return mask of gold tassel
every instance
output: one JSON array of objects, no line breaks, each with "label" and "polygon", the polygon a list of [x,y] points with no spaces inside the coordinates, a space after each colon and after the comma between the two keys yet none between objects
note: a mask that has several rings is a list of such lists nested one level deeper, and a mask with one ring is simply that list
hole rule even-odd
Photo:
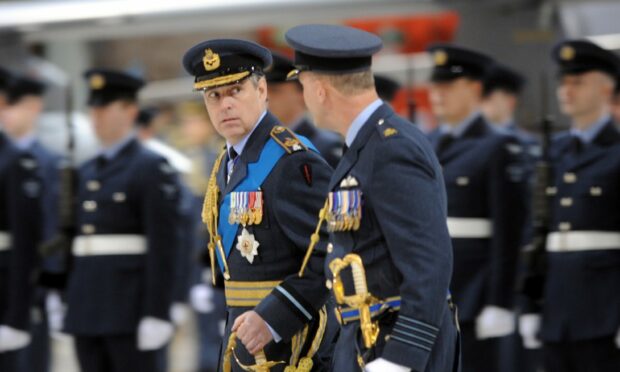
[{"label": "gold tassel", "polygon": [[[219,210],[218,199],[220,190],[217,185],[217,172],[218,174],[222,162],[226,155],[226,151],[222,151],[215,162],[211,172],[203,204],[202,215],[202,219],[206,226],[209,234],[209,238],[208,249],[211,262],[211,276],[213,285],[215,285],[216,278],[215,273],[215,249],[220,247],[221,245],[217,227]],[[224,266],[224,276],[227,281],[230,277],[225,255],[224,256],[223,249],[220,253]]]}]

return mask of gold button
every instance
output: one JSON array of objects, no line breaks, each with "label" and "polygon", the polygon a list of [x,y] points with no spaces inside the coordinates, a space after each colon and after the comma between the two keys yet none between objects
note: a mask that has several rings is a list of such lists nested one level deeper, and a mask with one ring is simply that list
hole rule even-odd
[{"label": "gold button", "polygon": [[325,283],[326,288],[330,289],[331,291],[332,287],[332,281],[328,279],[327,279]]},{"label": "gold button", "polygon": [[378,124],[379,125],[383,125],[384,123],[384,119],[379,119]]},{"label": "gold button", "polygon": [[457,185],[462,186],[467,186],[469,183],[469,178],[467,177],[458,177],[456,180]]},{"label": "gold button", "polygon": [[97,203],[94,201],[84,201],[83,204],[83,209],[88,212],[92,212],[96,210],[97,208]]},{"label": "gold button", "polygon": [[575,173],[565,173],[563,177],[565,183],[574,183],[577,181],[577,177]]},{"label": "gold button", "polygon": [[98,181],[94,180],[91,180],[87,182],[87,189],[90,191],[97,191],[99,190],[101,185],[100,184]]},{"label": "gold button", "polygon": [[546,191],[546,195],[551,196],[556,195],[557,193],[557,188],[555,187],[547,187],[545,191]]},{"label": "gold button", "polygon": [[561,222],[559,225],[559,230],[562,231],[567,231],[571,230],[571,224],[568,222]]},{"label": "gold button", "polygon": [[565,207],[569,207],[572,206],[573,202],[573,199],[568,197],[564,197],[566,198],[562,198],[560,201],[561,206]]},{"label": "gold button", "polygon": [[90,224],[85,224],[87,225],[82,225],[82,232],[85,234],[94,234],[96,229],[95,230],[95,226]]},{"label": "gold button", "polygon": [[386,335],[384,339],[385,339],[386,342],[389,341],[390,337],[390,335]]},{"label": "gold button", "polygon": [[327,253],[332,253],[333,251],[333,245],[332,243],[328,243],[327,246]]},{"label": "gold button", "polygon": [[126,194],[122,192],[117,192],[113,194],[112,197],[115,202],[124,202],[126,199]]},{"label": "gold button", "polygon": [[602,188],[600,187],[591,187],[590,190],[590,194],[593,196],[601,196],[602,194]]}]

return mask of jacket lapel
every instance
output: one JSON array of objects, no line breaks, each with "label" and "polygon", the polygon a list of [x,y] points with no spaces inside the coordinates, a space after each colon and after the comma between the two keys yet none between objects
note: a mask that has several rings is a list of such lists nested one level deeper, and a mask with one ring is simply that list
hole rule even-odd
[{"label": "jacket lapel", "polygon": [[591,143],[584,146],[583,150],[578,154],[574,155],[568,165],[569,170],[576,170],[588,165],[597,160],[602,156],[606,155],[608,147],[620,142],[620,132],[615,128],[615,124],[610,120]]},{"label": "jacket lapel", "polygon": [[445,150],[438,154],[441,165],[450,162],[451,160],[472,148],[471,141],[484,136],[488,134],[491,129],[484,120],[480,114],[460,137],[455,139]]},{"label": "jacket lapel", "polygon": [[134,138],[127,143],[119,152],[116,156],[107,163],[103,168],[98,170],[99,177],[104,178],[119,171],[123,169],[128,165],[126,158],[132,154],[139,149],[140,145],[137,139]]}]

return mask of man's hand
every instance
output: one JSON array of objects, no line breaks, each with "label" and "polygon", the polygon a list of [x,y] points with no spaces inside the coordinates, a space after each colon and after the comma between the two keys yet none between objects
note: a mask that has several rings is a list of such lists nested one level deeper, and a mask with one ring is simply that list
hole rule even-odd
[{"label": "man's hand", "polygon": [[540,314],[530,313],[532,314],[522,314],[519,318],[519,332],[522,338],[524,347],[527,349],[538,349],[542,347],[542,343],[538,337],[541,326],[542,319]]},{"label": "man's hand", "polygon": [[29,345],[31,341],[31,337],[29,333],[6,325],[0,325],[0,352],[4,352],[18,350],[23,348]]},{"label": "man's hand", "polygon": [[270,331],[267,324],[256,312],[252,310],[244,313],[238,317],[233,324],[232,331],[237,333],[237,336],[241,341],[250,354],[255,355],[265,347],[269,342],[273,340],[273,336]]}]

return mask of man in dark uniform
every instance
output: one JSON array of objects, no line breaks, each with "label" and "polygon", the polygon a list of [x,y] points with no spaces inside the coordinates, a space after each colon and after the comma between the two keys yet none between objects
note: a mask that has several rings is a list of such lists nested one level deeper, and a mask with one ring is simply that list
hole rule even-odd
[{"label": "man in dark uniform", "polygon": [[557,95],[562,112],[571,118],[571,129],[553,139],[550,153],[553,172],[552,185],[547,188],[551,212],[549,231],[546,242],[547,268],[542,309],[530,308],[520,319],[520,331],[527,348],[539,346],[542,339],[545,367],[547,371],[620,371],[620,300],[614,291],[620,287],[620,178],[620,134],[611,118],[610,107],[620,66],[620,59],[613,53],[585,40],[569,40],[557,44],[552,52],[552,58],[559,66],[559,83]]},{"label": "man in dark uniform", "polygon": [[67,289],[68,307],[64,330],[74,335],[78,359],[83,371],[164,371],[165,346],[174,332],[169,318],[176,254],[179,188],[176,171],[164,158],[144,148],[132,132],[138,112],[137,92],[144,84],[141,79],[113,70],[94,69],[84,73],[90,88],[89,106],[95,132],[103,148],[97,157],[80,168],[77,202],[77,235],[72,246],[73,266]]},{"label": "man in dark uniform", "polygon": [[[225,371],[242,369],[238,364],[269,366],[281,361],[272,370],[281,372],[287,365],[307,371],[312,364],[318,371],[327,367],[321,365],[316,353],[321,343],[327,316],[322,308],[328,294],[321,280],[324,254],[324,243],[310,258],[309,274],[300,278],[297,273],[303,261],[309,237],[314,230],[319,210],[324,200],[331,169],[308,140],[297,136],[267,111],[267,85],[262,71],[272,63],[271,53],[260,45],[244,40],[219,39],[202,42],[190,49],[183,58],[184,68],[195,77],[194,89],[202,91],[206,108],[216,131],[226,139],[226,150],[220,154],[212,172],[202,215],[210,234],[209,252],[212,262],[217,262],[224,279],[228,316],[220,366]],[[324,231],[318,238],[326,236]]]},{"label": "man in dark uniform", "polygon": [[498,338],[512,334],[515,329],[514,312],[514,283],[518,256],[527,209],[527,177],[521,157],[523,148],[517,138],[497,131],[488,124],[481,114],[480,105],[486,68],[493,63],[489,57],[472,50],[446,45],[436,45],[429,49],[434,61],[430,98],[433,111],[443,124],[429,135],[443,169],[448,197],[448,225],[454,250],[454,273],[451,286],[459,311],[463,340],[463,371],[498,371]]},{"label": "man in dark uniform", "polygon": [[[39,164],[37,172],[44,185],[42,196],[43,228],[40,244],[53,238],[56,234],[58,222],[59,178],[60,156],[50,151],[38,140],[35,132],[37,123],[44,106],[43,95],[45,91],[45,84],[37,79],[23,75],[16,76],[11,80],[8,97],[8,106],[1,116],[0,121],[5,131],[20,150],[27,151],[33,155]],[[39,287],[36,292],[35,303],[32,312],[32,330],[33,342],[21,356],[21,371],[46,371],[49,367],[49,332],[45,307],[45,299],[48,292]],[[41,261],[42,270],[53,270],[56,265],[53,257],[46,258]]]},{"label": "man in dark uniform", "polygon": [[[525,77],[517,71],[505,65],[496,62],[489,70],[484,81],[483,96],[481,111],[488,123],[501,132],[514,135],[519,139],[523,148],[523,158],[529,184],[527,200],[531,200],[531,191],[534,186],[534,165],[541,155],[540,145],[534,136],[524,130],[517,124],[515,116],[521,94],[526,83]],[[500,370],[508,372],[514,371],[519,372],[536,371],[537,365],[541,364],[541,353],[524,349],[518,331],[500,341]],[[526,246],[531,240],[531,223],[524,223],[523,228],[523,236],[521,242],[521,250],[530,248]],[[531,204],[528,202],[526,218],[530,218],[532,213]],[[518,266],[518,277],[523,268]]]},{"label": "man in dark uniform", "polygon": [[[422,133],[411,123],[399,117],[377,95],[371,70],[371,58],[382,46],[381,40],[372,34],[349,27],[329,25],[301,25],[287,31],[286,40],[295,50],[295,70],[290,77],[297,76],[303,87],[305,101],[315,121],[342,134],[348,147],[330,182],[326,215],[328,227],[332,232],[325,263],[328,288],[333,288],[342,325],[336,346],[332,367],[333,371],[353,371],[363,369],[370,371],[456,371],[458,367],[458,335],[455,315],[449,297],[448,287],[452,269],[452,252],[446,222],[446,197],[441,170],[432,148]],[[350,297],[340,298],[343,293]]]},{"label": "man in dark uniform", "polygon": [[287,127],[296,133],[309,139],[317,148],[321,154],[334,169],[342,155],[343,142],[341,137],[336,133],[315,126],[307,116],[307,110],[303,98],[302,88],[298,81],[287,81],[287,74],[294,68],[292,60],[285,56],[276,52],[272,52],[273,60],[273,65],[266,73],[268,89],[269,110]]},{"label": "man in dark uniform", "polygon": [[14,76],[9,87],[8,106],[3,112],[1,121],[5,133],[10,136],[15,145],[20,149],[32,153],[38,161],[40,176],[45,185],[44,202],[44,225],[43,240],[51,239],[56,232],[58,215],[58,179],[60,156],[50,151],[37,139],[36,132],[37,121],[44,107],[43,96],[46,86],[42,81],[28,76]]},{"label": "man in dark uniform", "polygon": [[[42,223],[41,218],[41,198],[43,186],[38,174],[38,163],[34,156],[16,148],[4,133],[0,131],[0,294],[0,371],[17,371],[18,355],[31,341],[30,328],[30,312],[34,291],[34,279],[37,260],[37,245],[41,240]],[[4,104],[7,90],[7,81],[11,75],[0,67],[0,104]]]}]

